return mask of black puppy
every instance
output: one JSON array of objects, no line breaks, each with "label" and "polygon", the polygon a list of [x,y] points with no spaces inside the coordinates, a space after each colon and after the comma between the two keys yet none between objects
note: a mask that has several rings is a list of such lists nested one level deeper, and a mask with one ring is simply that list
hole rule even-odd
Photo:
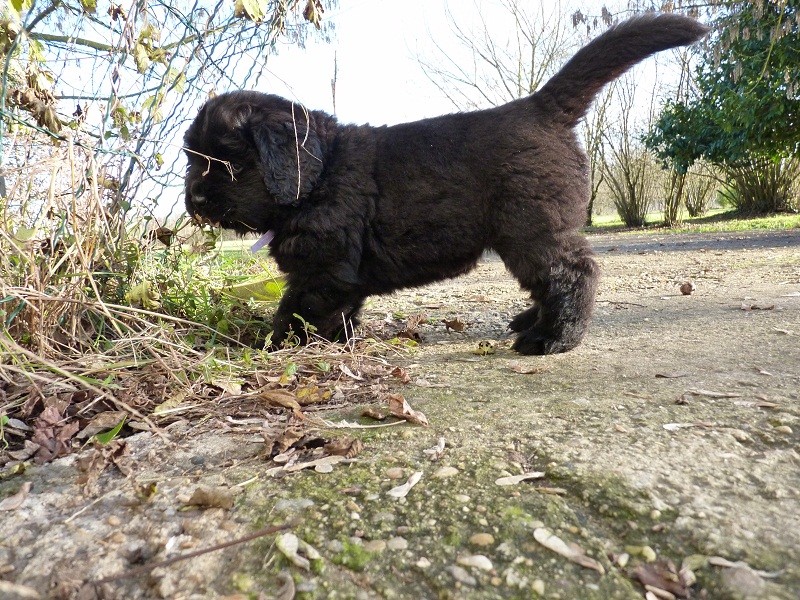
[{"label": "black puppy", "polygon": [[464,274],[473,268],[484,249],[494,249],[534,301],[534,306],[516,316],[508,326],[518,334],[513,349],[525,354],[545,354],[571,350],[582,340],[591,316],[599,270],[581,233],[588,199],[587,158],[573,130],[603,86],[652,53],[697,41],[708,29],[686,16],[649,14],[616,25],[583,48],[535,94],[492,109],[454,114],[388,127],[342,125],[332,116],[271,95],[246,90],[224,94],[207,101],[184,136],[189,164],[186,179],[186,208],[194,218],[243,233],[257,232],[269,236],[270,252],[287,278],[288,287],[275,316],[273,343],[284,341],[290,329],[302,337],[303,327],[296,314],[327,338],[334,339],[359,310],[366,297]]}]

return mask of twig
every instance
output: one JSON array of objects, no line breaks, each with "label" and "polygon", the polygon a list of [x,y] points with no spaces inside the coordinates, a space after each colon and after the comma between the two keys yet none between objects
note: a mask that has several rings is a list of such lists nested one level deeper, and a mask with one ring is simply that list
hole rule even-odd
[{"label": "twig", "polygon": [[177,562],[197,557],[208,553],[213,552],[249,542],[256,539],[295,527],[298,520],[293,520],[283,524],[267,527],[257,531],[249,535],[226,542],[154,563],[142,566],[92,582],[95,586],[116,581],[138,577],[148,573],[154,569],[168,566]]}]

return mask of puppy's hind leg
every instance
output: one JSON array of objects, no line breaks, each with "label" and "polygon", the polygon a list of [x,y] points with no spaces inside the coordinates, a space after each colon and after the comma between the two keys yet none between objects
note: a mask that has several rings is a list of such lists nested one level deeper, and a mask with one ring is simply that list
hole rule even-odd
[{"label": "puppy's hind leg", "polygon": [[539,241],[534,252],[515,244],[500,254],[506,265],[519,281],[522,287],[530,292],[536,304],[515,317],[509,325],[510,329],[519,333],[512,348],[523,354],[548,354],[568,351],[577,346],[583,338],[591,318],[600,270],[592,257],[592,252],[584,238],[579,233],[558,235],[546,245]]}]

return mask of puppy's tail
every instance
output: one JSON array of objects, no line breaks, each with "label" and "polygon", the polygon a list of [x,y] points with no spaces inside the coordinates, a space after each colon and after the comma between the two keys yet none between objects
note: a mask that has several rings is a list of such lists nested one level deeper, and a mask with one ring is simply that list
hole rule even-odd
[{"label": "puppy's tail", "polygon": [[611,82],[637,63],[657,52],[695,42],[708,32],[708,28],[692,18],[674,14],[646,14],[625,21],[611,28],[593,40],[576,53],[571,60],[539,90],[532,97],[550,111],[563,116],[572,126],[584,116],[595,97],[606,83]]}]

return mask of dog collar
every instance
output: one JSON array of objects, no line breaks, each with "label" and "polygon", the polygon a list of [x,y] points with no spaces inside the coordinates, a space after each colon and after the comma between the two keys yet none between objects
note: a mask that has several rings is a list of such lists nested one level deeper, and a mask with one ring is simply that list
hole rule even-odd
[{"label": "dog collar", "polygon": [[256,253],[270,243],[274,237],[274,231],[270,230],[264,234],[252,245],[251,250],[252,253]]}]

